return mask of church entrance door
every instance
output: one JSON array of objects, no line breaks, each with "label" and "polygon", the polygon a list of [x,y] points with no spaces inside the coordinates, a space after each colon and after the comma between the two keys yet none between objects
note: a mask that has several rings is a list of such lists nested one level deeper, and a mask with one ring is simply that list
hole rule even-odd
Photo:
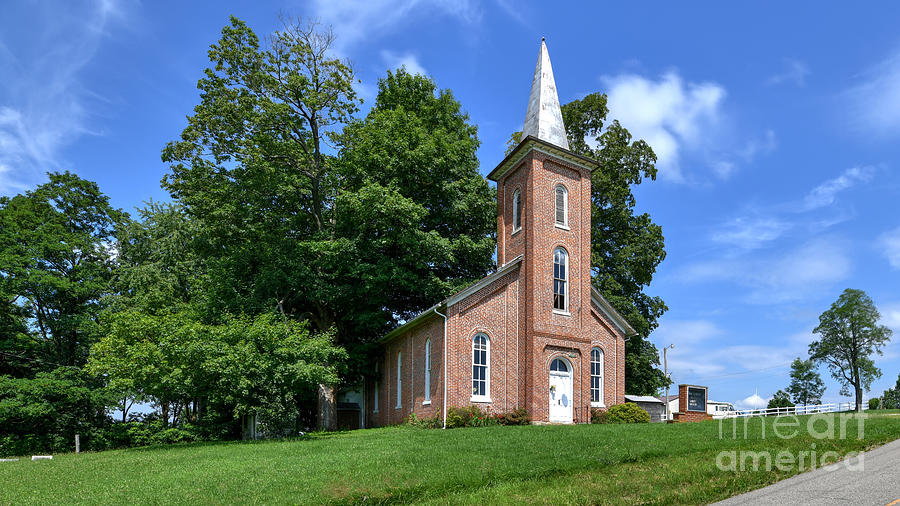
[{"label": "church entrance door", "polygon": [[551,362],[549,376],[549,421],[559,423],[572,423],[573,419],[573,412],[572,401],[573,391],[572,368],[568,361],[560,358],[556,358]]}]

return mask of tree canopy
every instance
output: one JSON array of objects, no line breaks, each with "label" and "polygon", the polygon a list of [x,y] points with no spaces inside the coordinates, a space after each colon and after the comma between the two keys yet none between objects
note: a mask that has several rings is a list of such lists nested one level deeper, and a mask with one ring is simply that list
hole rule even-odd
[{"label": "tree canopy", "polygon": [[224,310],[259,315],[276,309],[294,320],[309,320],[318,331],[336,328],[338,343],[360,358],[365,352],[365,345],[461,285],[482,277],[493,268],[494,193],[478,172],[477,130],[449,90],[438,90],[433,80],[399,70],[380,80],[375,104],[364,119],[350,120],[358,108],[350,64],[328,56],[333,36],[314,27],[290,22],[264,46],[246,24],[234,18],[210,52],[211,66],[200,81],[201,98],[179,140],[169,143],[162,154],[172,171],[162,182],[197,228],[197,250],[203,258],[209,287],[206,296],[207,313]]},{"label": "tree canopy", "polygon": [[97,316],[106,296],[110,293],[115,261],[115,229],[128,220],[127,214],[111,206],[96,184],[68,172],[48,174],[49,181],[32,190],[10,198],[0,198],[0,322],[9,333],[2,336],[2,348],[18,350],[11,359],[18,362],[29,361],[31,372],[54,369],[57,365],[82,366],[87,359],[89,348],[99,335]]},{"label": "tree canopy", "polygon": [[787,390],[795,403],[806,405],[813,405],[821,403],[821,397],[825,390],[825,385],[816,369],[816,364],[811,360],[801,360],[799,357],[792,362],[790,374],[791,382]]},{"label": "tree canopy", "polygon": [[883,346],[890,340],[892,332],[888,327],[878,324],[880,315],[873,301],[864,291],[848,288],[839,297],[819,318],[819,324],[813,331],[821,337],[809,344],[809,352],[812,360],[826,363],[833,377],[842,384],[842,395],[848,395],[852,390],[855,396],[857,410],[862,410],[862,398],[864,389],[868,390],[874,380],[881,376],[881,371],[875,366],[872,356],[876,354],[881,355]]}]

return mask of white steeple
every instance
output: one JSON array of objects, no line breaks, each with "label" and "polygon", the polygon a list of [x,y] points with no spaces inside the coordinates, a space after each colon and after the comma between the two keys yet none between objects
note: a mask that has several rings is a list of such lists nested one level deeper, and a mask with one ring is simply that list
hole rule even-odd
[{"label": "white steeple", "polygon": [[542,37],[540,52],[537,62],[532,85],[523,131],[523,139],[530,135],[565,149],[569,149],[559,101],[547,47]]}]

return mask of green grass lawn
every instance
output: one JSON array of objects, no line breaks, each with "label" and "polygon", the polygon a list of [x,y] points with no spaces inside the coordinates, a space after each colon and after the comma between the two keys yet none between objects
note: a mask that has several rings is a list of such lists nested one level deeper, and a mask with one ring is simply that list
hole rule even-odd
[{"label": "green grass lawn", "polygon": [[[848,424],[850,437],[843,439],[816,439],[806,431],[806,417],[800,417],[800,434],[791,439],[779,439],[772,432],[773,418],[751,420],[745,440],[741,424],[734,440],[728,424],[720,440],[718,421],[691,424],[536,426],[435,430],[398,427],[319,435],[292,441],[202,444],[54,456],[52,461],[0,463],[0,504],[92,503],[345,503],[366,501],[380,503],[430,502],[435,503],[706,503],[766,485],[797,473],[796,466],[788,471],[720,471],[715,464],[720,450],[789,451],[836,451],[842,454],[866,449],[900,438],[900,415],[869,415],[862,440],[856,439],[855,422]],[[817,430],[824,430],[826,423],[820,421]]]}]

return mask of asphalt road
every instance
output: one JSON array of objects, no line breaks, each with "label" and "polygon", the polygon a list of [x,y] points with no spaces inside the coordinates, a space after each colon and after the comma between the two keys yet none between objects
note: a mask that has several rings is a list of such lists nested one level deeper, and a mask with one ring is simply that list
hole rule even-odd
[{"label": "asphalt road", "polygon": [[[862,469],[850,470],[847,462],[841,462],[798,475],[757,490],[736,496],[716,504],[725,505],[770,504],[788,504],[792,506],[811,504],[821,505],[826,504],[884,505],[900,506],[900,439],[862,454]],[[859,467],[857,461],[851,459],[849,463],[854,467]]]}]

